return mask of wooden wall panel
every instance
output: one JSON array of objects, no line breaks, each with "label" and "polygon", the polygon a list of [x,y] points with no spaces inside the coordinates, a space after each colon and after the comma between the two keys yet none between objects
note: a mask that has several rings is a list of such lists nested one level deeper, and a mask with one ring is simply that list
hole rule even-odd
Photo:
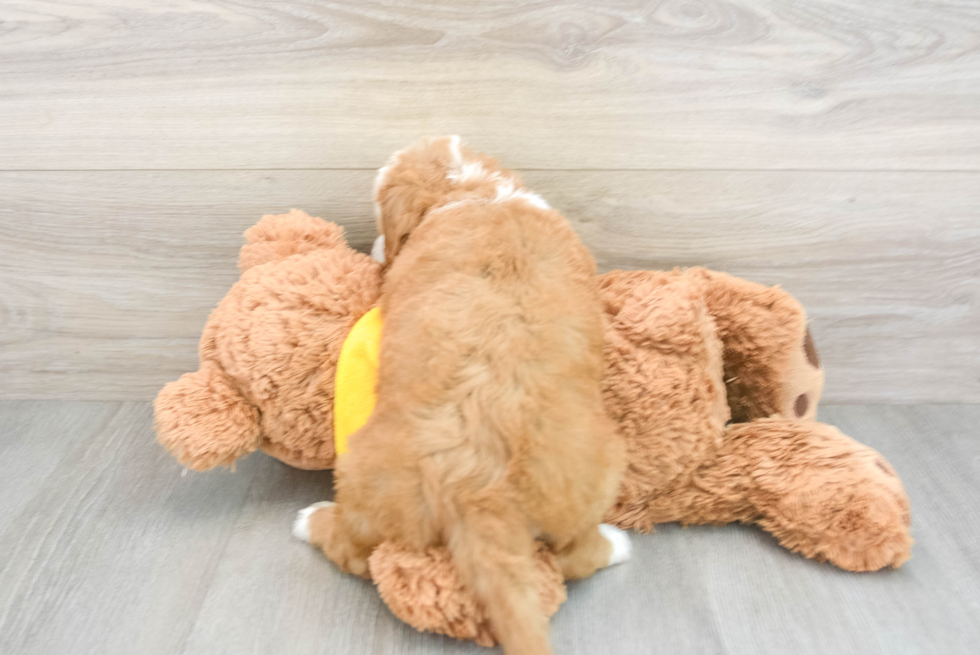
[{"label": "wooden wall panel", "polygon": [[[603,269],[705,265],[769,284],[782,284],[807,306],[828,373],[828,402],[980,402],[980,220],[980,173],[733,172],[526,172],[524,178],[571,219]],[[226,171],[90,172],[2,172],[0,178],[0,350],[0,398],[151,399],[162,384],[196,367],[196,342],[209,311],[237,278],[235,263],[242,232],[263,214],[297,207],[346,225],[351,243],[365,249],[374,235],[370,193],[372,171]]]},{"label": "wooden wall panel", "polygon": [[111,0],[44,2],[9,0],[0,7],[0,169],[374,168],[393,150],[422,134],[458,132],[517,167],[553,169],[667,169],[980,170],[980,50],[980,6],[976,2],[851,0],[692,0],[587,2],[453,1],[417,3],[269,1],[136,3]]}]

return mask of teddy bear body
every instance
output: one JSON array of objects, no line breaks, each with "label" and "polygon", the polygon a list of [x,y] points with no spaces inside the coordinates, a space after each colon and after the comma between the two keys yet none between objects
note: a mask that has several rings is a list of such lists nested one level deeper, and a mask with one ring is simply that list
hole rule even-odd
[{"label": "teddy bear body", "polygon": [[757,523],[775,535],[784,546],[819,560],[829,560],[849,570],[872,570],[901,564],[909,556],[909,507],[902,485],[882,456],[831,427],[814,421],[824,379],[801,306],[785,292],[701,268],[667,272],[611,272],[599,278],[607,317],[607,373],[604,380],[607,411],[617,420],[628,445],[628,465],[618,501],[606,519],[620,526],[648,532],[656,523],[670,522],[723,524],[735,521]]},{"label": "teddy bear body", "polygon": [[309,469],[331,468],[334,460],[333,417],[335,367],[343,341],[357,319],[375,305],[380,292],[380,264],[348,247],[338,226],[294,210],[286,215],[268,216],[245,233],[249,243],[242,248],[239,264],[242,276],[208,318],[199,348],[200,369],[166,386],[155,402],[155,419],[158,438],[183,465],[199,471],[231,463],[258,448],[294,467]]}]

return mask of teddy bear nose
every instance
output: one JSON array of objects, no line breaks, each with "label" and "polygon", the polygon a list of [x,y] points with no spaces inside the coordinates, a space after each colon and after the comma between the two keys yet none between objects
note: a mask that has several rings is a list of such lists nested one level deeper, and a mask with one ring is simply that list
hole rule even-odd
[{"label": "teddy bear nose", "polygon": [[802,418],[806,413],[809,406],[809,402],[808,395],[805,393],[797,397],[795,402],[794,409],[795,413],[798,418]]}]

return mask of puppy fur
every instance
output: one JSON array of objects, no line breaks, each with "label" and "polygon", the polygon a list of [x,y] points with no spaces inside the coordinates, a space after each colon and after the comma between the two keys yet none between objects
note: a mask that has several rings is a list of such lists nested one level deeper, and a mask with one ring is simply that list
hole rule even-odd
[{"label": "puppy fur", "polygon": [[303,533],[343,570],[365,576],[369,554],[382,540],[396,540],[417,549],[446,544],[463,577],[487,611],[493,629],[508,655],[550,653],[547,619],[531,581],[536,538],[545,540],[556,554],[566,578],[580,578],[624,558],[625,534],[599,528],[601,518],[614,502],[625,463],[623,442],[605,413],[600,393],[603,337],[594,261],[563,217],[494,160],[464,148],[457,137],[428,139],[396,154],[377,176],[375,198],[388,268],[380,303],[385,322],[381,346],[377,405],[369,422],[350,438],[350,452],[337,460],[336,504],[311,509]]}]

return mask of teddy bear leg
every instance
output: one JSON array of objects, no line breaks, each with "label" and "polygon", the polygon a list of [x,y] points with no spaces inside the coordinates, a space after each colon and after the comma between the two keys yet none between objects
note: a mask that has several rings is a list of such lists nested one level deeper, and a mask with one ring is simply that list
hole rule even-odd
[{"label": "teddy bear leg", "polygon": [[744,469],[744,492],[756,513],[754,521],[775,536],[783,546],[819,561],[830,561],[841,568],[854,571],[872,571],[887,567],[898,567],[910,557],[910,512],[908,499],[894,470],[876,451],[847,437],[831,426],[800,420],[764,419],[730,427],[726,436],[725,451],[719,459],[719,471]]},{"label": "teddy bear leg", "polygon": [[369,521],[349,516],[349,510],[345,511],[342,506],[330,501],[321,501],[300,511],[293,526],[293,536],[320,548],[328,558],[344,571],[365,578],[369,577],[368,559],[381,540],[379,536],[371,529]]}]

